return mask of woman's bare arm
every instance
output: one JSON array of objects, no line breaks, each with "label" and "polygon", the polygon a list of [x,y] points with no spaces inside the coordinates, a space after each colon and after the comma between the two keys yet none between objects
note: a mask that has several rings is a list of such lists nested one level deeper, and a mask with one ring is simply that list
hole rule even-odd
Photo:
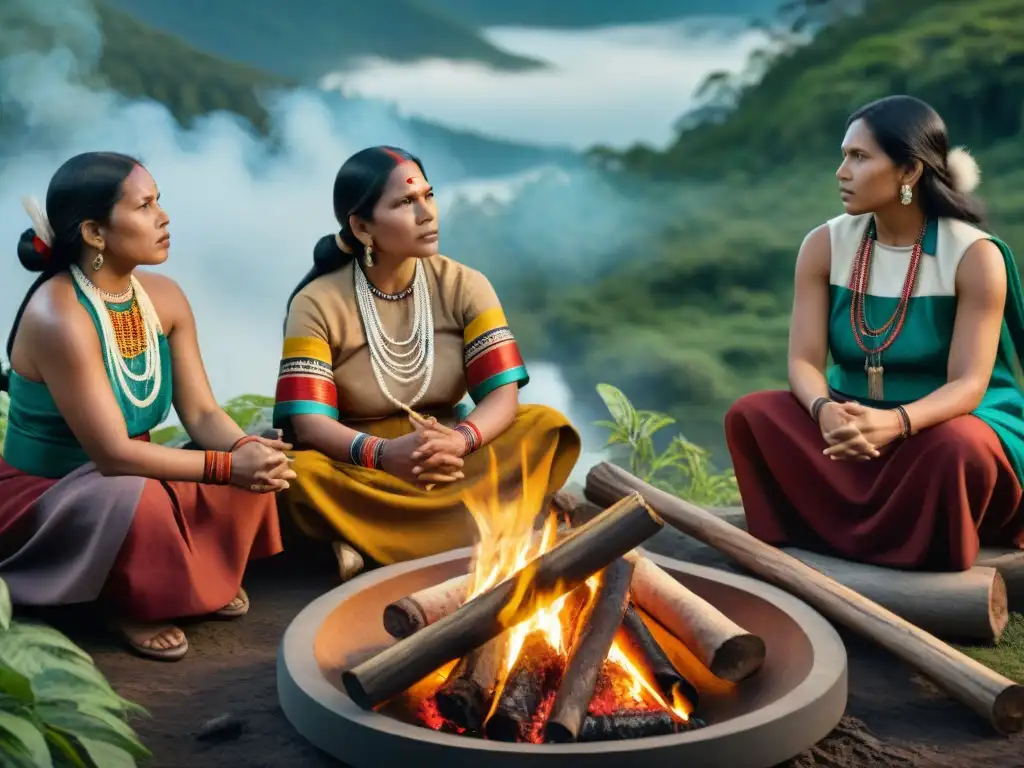
[{"label": "woman's bare arm", "polygon": [[971,412],[980,404],[991,378],[1000,338],[1007,288],[1006,268],[1003,256],[998,247],[988,239],[972,244],[961,259],[956,276],[957,310],[948,363],[947,383],[925,397],[904,406],[914,432]]},{"label": "woman's bare arm", "polygon": [[25,344],[35,369],[46,385],[58,409],[86,453],[103,475],[134,475],[167,480],[202,481],[206,456],[201,452],[170,448],[130,438],[122,414],[107,377],[101,345],[92,320],[77,299],[70,281],[55,279],[40,289],[32,299],[19,327],[19,342]]},{"label": "woman's bare arm", "polygon": [[173,280],[159,275],[147,274],[140,277],[159,311],[165,328],[171,353],[174,387],[174,407],[186,431],[195,443],[205,449],[227,451],[246,433],[233,421],[217,402],[213,393],[200,352],[194,315],[184,292]]},{"label": "woman's bare arm", "polygon": [[336,461],[350,462],[349,450],[352,442],[359,433],[353,429],[328,416],[320,414],[291,415],[290,422],[296,443],[303,448],[315,450]]},{"label": "woman's bare arm", "polygon": [[518,412],[519,405],[518,384],[514,382],[497,388],[484,397],[480,404],[472,412],[468,420],[480,431],[482,439],[482,445],[486,445],[499,436],[512,424]]},{"label": "woman's bare arm", "polygon": [[795,274],[793,307],[791,317],[788,362],[789,385],[797,399],[808,412],[816,398],[829,396],[825,373],[828,356],[829,286],[831,247],[828,225],[823,224],[810,232],[805,238],[798,253]]}]

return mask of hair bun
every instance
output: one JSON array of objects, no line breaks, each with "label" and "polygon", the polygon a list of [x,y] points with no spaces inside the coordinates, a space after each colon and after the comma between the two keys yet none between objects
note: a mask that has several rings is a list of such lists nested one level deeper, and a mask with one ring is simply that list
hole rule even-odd
[{"label": "hair bun", "polygon": [[979,165],[965,147],[957,147],[950,152],[947,157],[947,168],[951,179],[953,190],[963,194],[971,193],[978,185],[981,179],[981,173]]},{"label": "hair bun", "polygon": [[49,253],[45,248],[45,244],[40,248],[42,241],[37,235],[34,229],[30,228],[22,233],[17,246],[17,253],[19,261],[26,270],[33,272],[43,272],[48,262]]}]

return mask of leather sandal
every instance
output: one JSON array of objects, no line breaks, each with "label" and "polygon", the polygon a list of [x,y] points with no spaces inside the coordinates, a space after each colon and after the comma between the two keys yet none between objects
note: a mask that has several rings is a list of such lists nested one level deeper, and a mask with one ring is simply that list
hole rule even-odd
[{"label": "leather sandal", "polygon": [[228,605],[214,612],[214,616],[231,619],[243,617],[248,613],[250,606],[250,601],[245,589],[240,587],[237,595]]}]

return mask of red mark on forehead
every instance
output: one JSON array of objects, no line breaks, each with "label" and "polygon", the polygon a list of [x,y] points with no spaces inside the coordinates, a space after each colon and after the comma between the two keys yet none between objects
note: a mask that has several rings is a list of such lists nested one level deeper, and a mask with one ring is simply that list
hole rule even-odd
[{"label": "red mark on forehead", "polygon": [[413,177],[409,177],[405,180],[407,184],[411,185],[415,182],[415,178]]},{"label": "red mark on forehead", "polygon": [[385,153],[393,159],[399,164],[407,162],[407,158],[405,158],[400,155],[392,150],[387,148],[383,148],[384,153]]}]

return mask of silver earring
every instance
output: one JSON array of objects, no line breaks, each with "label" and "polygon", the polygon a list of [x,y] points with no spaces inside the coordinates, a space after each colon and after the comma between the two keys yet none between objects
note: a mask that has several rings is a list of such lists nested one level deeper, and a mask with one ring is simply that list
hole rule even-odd
[{"label": "silver earring", "polygon": [[900,203],[905,206],[912,204],[913,196],[912,188],[907,184],[903,184],[900,189]]},{"label": "silver earring", "polygon": [[372,244],[364,246],[364,262],[367,267],[372,267],[374,264],[373,251]]},{"label": "silver earring", "polygon": [[104,263],[104,257],[101,251],[96,256],[93,260],[91,265],[94,272],[100,270]]}]

